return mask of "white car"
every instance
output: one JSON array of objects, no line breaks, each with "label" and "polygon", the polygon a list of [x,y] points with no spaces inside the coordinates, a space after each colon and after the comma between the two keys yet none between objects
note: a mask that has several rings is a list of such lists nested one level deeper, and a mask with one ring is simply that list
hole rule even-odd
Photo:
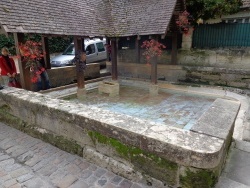
[{"label": "white car", "polygon": [[[85,49],[87,57],[86,59],[86,63],[100,62],[104,62],[107,58],[107,54],[105,46],[106,42],[106,39],[100,40],[102,39],[85,39],[84,42]],[[57,67],[73,65],[71,61],[75,56],[75,50],[74,43],[71,43],[61,55],[55,56],[55,57],[51,59],[51,66],[53,67]]]}]

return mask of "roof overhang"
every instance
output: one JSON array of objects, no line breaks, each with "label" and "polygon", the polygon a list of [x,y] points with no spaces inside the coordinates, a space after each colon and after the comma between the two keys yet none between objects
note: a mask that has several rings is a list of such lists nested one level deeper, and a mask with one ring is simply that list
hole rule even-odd
[{"label": "roof overhang", "polygon": [[4,25],[3,27],[0,23],[0,34],[3,34],[7,36],[7,33],[4,27]]}]

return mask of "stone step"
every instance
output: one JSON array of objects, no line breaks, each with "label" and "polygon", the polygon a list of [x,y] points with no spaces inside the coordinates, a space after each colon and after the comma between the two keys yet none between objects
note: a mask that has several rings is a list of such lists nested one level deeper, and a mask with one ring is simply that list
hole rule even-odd
[{"label": "stone step", "polygon": [[218,183],[216,184],[215,188],[249,188],[250,186],[248,186],[244,184],[237,182],[228,178],[224,176],[221,176],[219,179]]},{"label": "stone step", "polygon": [[246,141],[241,141],[235,140],[235,148],[246,152],[250,153],[250,142]]}]

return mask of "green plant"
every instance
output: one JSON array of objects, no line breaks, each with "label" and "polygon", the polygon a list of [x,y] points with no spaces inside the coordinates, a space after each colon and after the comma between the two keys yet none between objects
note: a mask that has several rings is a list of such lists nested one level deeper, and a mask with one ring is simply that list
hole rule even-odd
[{"label": "green plant", "polygon": [[12,35],[11,35],[8,37],[7,37],[4,35],[0,35],[0,49],[4,48],[2,47],[7,47],[10,51],[11,55],[15,55],[16,54],[14,44],[14,39]]},{"label": "green plant", "polygon": [[230,14],[234,13],[238,11],[239,11],[240,7],[242,4],[241,0],[187,0],[186,2],[187,6],[187,10],[191,13],[193,17],[195,22],[199,19],[208,20],[206,19],[214,18],[218,16]]}]

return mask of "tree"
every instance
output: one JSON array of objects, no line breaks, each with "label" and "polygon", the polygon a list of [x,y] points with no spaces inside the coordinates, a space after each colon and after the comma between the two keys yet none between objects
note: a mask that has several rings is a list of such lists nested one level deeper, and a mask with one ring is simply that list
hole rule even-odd
[{"label": "tree", "polygon": [[195,22],[199,19],[207,20],[208,19],[218,17],[222,15],[232,14],[238,12],[242,4],[241,0],[188,0],[186,1],[187,5],[187,8],[188,12],[192,15],[193,19]]}]

